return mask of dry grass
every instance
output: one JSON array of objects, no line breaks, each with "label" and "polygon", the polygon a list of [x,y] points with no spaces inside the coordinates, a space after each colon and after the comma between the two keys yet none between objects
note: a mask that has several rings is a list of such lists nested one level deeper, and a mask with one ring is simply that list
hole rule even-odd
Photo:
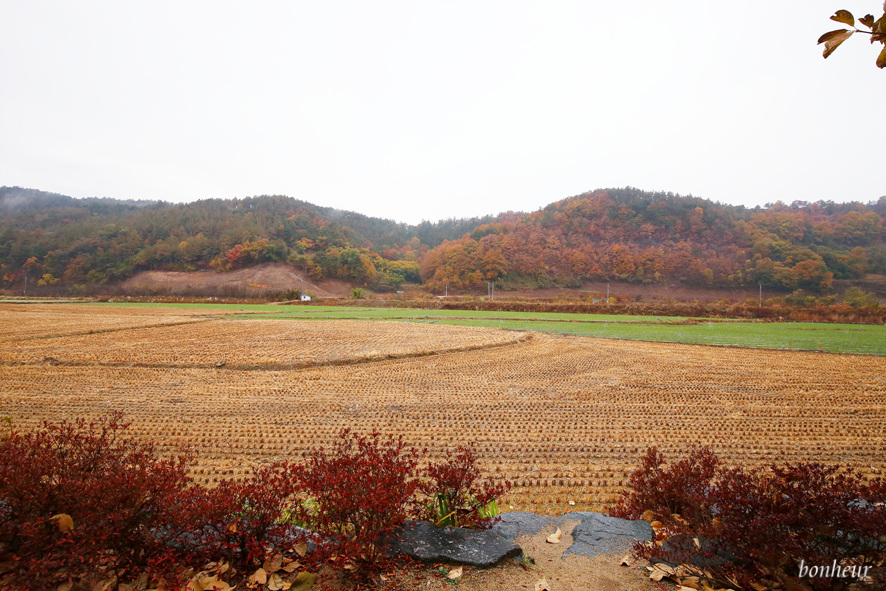
[{"label": "dry grass", "polygon": [[[435,456],[445,445],[474,441],[486,473],[515,481],[516,487],[500,507],[556,514],[569,510],[599,509],[614,499],[640,454],[650,444],[674,453],[695,442],[712,446],[727,462],[749,464],[800,459],[847,463],[874,474],[886,470],[886,358],[752,350],[541,335],[513,343],[519,333],[423,325],[354,322],[218,321],[193,325],[127,330],[63,339],[65,346],[55,355],[62,364],[17,364],[29,346],[46,347],[47,338],[4,345],[6,363],[0,364],[0,415],[10,415],[21,428],[36,426],[40,420],[98,416],[114,410],[124,410],[139,435],[156,439],[169,448],[186,443],[194,446],[201,457],[195,476],[204,483],[245,473],[250,464],[300,454],[313,446],[329,444],[345,426],[360,432],[400,433]],[[314,358],[357,360],[368,342],[383,343],[373,361],[311,368],[251,370],[195,367],[198,361],[222,358],[245,364],[292,358],[274,352],[280,347],[311,343]],[[412,358],[380,360],[381,354],[410,337],[412,351],[446,350],[466,341],[486,348]],[[135,358],[135,367],[64,365],[64,359],[90,359],[101,361]],[[161,358],[182,366],[144,367]],[[456,340],[475,331],[475,340]]]},{"label": "dry grass", "polygon": [[80,305],[50,304],[0,304],[0,342],[13,342],[44,338],[94,333],[141,327],[159,326],[206,320],[200,317],[206,314],[206,310],[188,310],[184,309],[159,311],[151,308],[122,308],[106,307],[101,309]]},{"label": "dry grass", "polygon": [[[56,363],[83,365],[116,365],[161,367],[214,367],[222,362],[227,366],[241,368],[286,368],[358,362],[388,358],[421,356],[436,353],[475,349],[511,344],[527,338],[527,333],[502,331],[497,329],[365,321],[331,322],[277,320],[216,320],[212,321],[145,328],[133,328],[124,332],[84,333],[85,328],[71,336],[25,340],[9,343],[0,353],[0,363],[38,363],[49,357]],[[93,325],[91,317],[83,327]]]}]

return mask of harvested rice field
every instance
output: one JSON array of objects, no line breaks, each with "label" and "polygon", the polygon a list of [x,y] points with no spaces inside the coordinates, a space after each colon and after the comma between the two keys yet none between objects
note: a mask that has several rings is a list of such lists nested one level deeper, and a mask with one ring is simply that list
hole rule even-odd
[{"label": "harvested rice field", "polygon": [[83,305],[31,304],[0,304],[0,343],[4,343],[62,336],[67,336],[162,325],[171,325],[201,321],[206,314],[204,310],[170,309],[159,315],[153,309],[137,308],[131,309],[106,307],[98,314],[85,310]]},{"label": "harvested rice field", "polygon": [[408,357],[513,344],[527,338],[528,333],[496,329],[399,323],[290,321],[286,320],[216,320],[132,329],[122,334],[109,332],[24,340],[7,344],[0,353],[0,363],[37,363],[47,359],[67,364],[147,366],[166,367],[214,367],[223,365],[243,369],[288,369],[319,365],[361,362],[393,357]]},{"label": "harvested rice field", "polygon": [[711,446],[729,464],[750,464],[804,460],[849,464],[873,475],[886,470],[886,357],[760,350],[617,340],[482,328],[372,321],[233,320],[195,310],[51,305],[0,306],[5,341],[0,349],[0,413],[23,430],[37,426],[39,421],[97,417],[119,409],[133,422],[132,430],[170,450],[183,443],[193,446],[200,457],[194,476],[203,483],[245,474],[253,464],[299,455],[314,446],[329,444],[343,428],[397,434],[436,455],[447,445],[473,441],[485,473],[516,484],[500,508],[556,514],[569,510],[597,510],[613,501],[640,455],[651,444],[673,454],[696,442]]}]

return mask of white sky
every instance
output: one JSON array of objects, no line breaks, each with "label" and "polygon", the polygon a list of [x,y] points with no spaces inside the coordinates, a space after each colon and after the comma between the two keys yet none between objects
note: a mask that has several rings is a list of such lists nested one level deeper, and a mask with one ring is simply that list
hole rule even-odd
[{"label": "white sky", "polygon": [[472,0],[410,1],[86,1],[0,0],[0,185],[15,185],[72,195],[177,201],[283,194],[319,204],[407,222],[535,209],[594,188],[632,186],[749,205],[798,200],[870,201],[886,194],[886,147],[882,124],[886,102],[886,72],[873,65],[880,46],[857,34],[824,61],[815,42],[822,33],[842,26],[827,19],[839,7],[856,14],[883,13],[880,0],[724,1],[713,0],[559,1]]}]

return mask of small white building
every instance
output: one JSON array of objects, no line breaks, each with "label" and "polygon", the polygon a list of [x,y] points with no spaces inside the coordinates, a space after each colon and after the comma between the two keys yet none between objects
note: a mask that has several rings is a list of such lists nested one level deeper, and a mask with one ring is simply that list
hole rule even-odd
[{"label": "small white building", "polygon": [[300,301],[305,302],[309,302],[312,300],[312,296],[308,294],[301,294],[300,299]]}]

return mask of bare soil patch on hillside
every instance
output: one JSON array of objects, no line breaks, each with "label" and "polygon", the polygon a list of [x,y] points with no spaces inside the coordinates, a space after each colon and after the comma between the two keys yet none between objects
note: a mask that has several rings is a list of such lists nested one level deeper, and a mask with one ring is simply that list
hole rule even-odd
[{"label": "bare soil patch on hillside", "polygon": [[125,292],[134,294],[153,293],[168,295],[243,295],[258,297],[269,293],[296,289],[304,293],[309,292],[318,297],[346,297],[351,287],[347,282],[336,280],[326,280],[317,282],[289,265],[279,263],[263,265],[223,272],[209,270],[189,272],[161,271],[144,271],[125,281],[121,285]]}]

